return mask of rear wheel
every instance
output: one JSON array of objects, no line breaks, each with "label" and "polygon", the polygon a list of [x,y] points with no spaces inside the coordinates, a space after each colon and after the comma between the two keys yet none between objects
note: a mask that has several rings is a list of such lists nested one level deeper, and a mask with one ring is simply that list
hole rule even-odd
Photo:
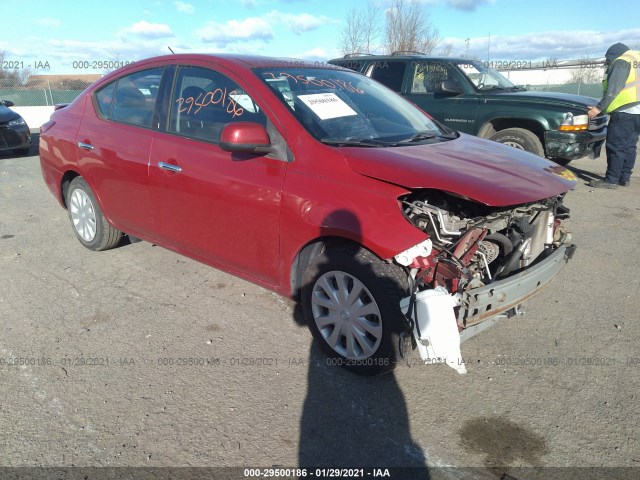
[{"label": "rear wheel", "polygon": [[496,133],[489,139],[497,142],[544,157],[544,149],[540,140],[535,134],[528,130],[520,128],[507,128]]},{"label": "rear wheel", "polygon": [[359,374],[374,375],[391,371],[399,360],[399,335],[408,327],[399,305],[400,299],[408,295],[407,278],[401,267],[384,262],[365,249],[355,246],[331,248],[314,259],[305,274],[302,291],[302,304],[309,329],[321,348],[329,357],[328,364],[342,366]]},{"label": "rear wheel", "polygon": [[67,191],[66,202],[69,216],[74,232],[81,243],[86,247],[92,250],[99,251],[106,250],[115,247],[119,242],[122,236],[121,232],[110,225],[104,216],[93,192],[82,177],[76,177],[70,183]]}]

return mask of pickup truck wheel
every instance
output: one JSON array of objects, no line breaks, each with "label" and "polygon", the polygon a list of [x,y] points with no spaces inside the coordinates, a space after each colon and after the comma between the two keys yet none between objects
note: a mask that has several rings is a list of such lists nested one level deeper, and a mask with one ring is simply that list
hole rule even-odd
[{"label": "pickup truck wheel", "polygon": [[539,139],[535,134],[528,130],[520,128],[508,128],[498,132],[489,139],[491,140],[529,152],[539,156],[544,157],[544,150],[542,144]]},{"label": "pickup truck wheel", "polygon": [[115,247],[119,242],[123,234],[109,224],[103,214],[92,190],[82,177],[77,177],[72,180],[68,188],[66,199],[68,213],[74,232],[81,243],[87,248],[96,251],[106,250]]},{"label": "pickup truck wheel", "polygon": [[407,323],[400,309],[399,301],[408,294],[407,279],[403,270],[398,266],[384,262],[365,249],[355,246],[343,246],[327,250],[314,259],[304,275],[301,299],[306,321],[311,332],[321,348],[329,357],[328,365],[342,366],[356,373],[364,375],[375,375],[391,371],[399,361],[399,334],[407,328]]}]

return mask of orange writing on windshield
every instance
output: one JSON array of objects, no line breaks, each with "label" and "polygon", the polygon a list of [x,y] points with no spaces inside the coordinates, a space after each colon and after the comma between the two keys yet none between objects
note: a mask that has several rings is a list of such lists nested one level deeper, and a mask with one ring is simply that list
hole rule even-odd
[{"label": "orange writing on windshield", "polygon": [[244,110],[233,97],[233,95],[239,95],[236,89],[228,93],[226,86],[224,89],[218,88],[212,91],[201,93],[196,97],[191,96],[187,97],[180,97],[175,101],[179,104],[178,108],[180,113],[184,113],[191,114],[194,108],[193,114],[197,114],[201,109],[211,105],[218,105],[225,109],[227,113],[231,114],[233,118],[240,116],[244,113]]},{"label": "orange writing on windshield", "polygon": [[300,83],[305,86],[309,84],[317,86],[322,86],[334,89],[339,88],[353,93],[364,94],[365,91],[356,87],[349,82],[335,78],[331,79],[320,79],[312,77],[307,77],[304,75],[299,75],[295,76],[285,72],[278,73],[277,75],[271,72],[264,72],[263,75],[270,75],[270,78],[276,80],[285,78],[289,79],[295,83]]}]

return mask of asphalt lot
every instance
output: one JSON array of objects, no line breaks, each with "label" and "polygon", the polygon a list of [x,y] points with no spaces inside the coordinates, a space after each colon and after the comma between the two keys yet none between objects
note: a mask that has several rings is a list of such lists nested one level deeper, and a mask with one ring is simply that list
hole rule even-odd
[{"label": "asphalt lot", "polygon": [[[428,466],[430,476],[489,478],[551,478],[545,473],[523,467],[636,467],[608,470],[609,478],[640,477],[640,334],[637,303],[640,283],[640,178],[627,188],[599,191],[588,188],[585,181],[604,172],[605,160],[580,159],[570,166],[582,179],[565,203],[573,210],[569,225],[579,250],[551,287],[529,302],[525,316],[504,321],[462,345],[468,372],[463,377],[447,366],[402,366],[386,377],[362,378],[327,364],[298,320],[296,303],[224,273],[145,242],[130,244],[105,252],[90,252],[75,239],[66,214],[42,182],[38,157],[0,156],[0,466],[169,467]],[[445,467],[492,467],[476,471],[446,471]]]}]

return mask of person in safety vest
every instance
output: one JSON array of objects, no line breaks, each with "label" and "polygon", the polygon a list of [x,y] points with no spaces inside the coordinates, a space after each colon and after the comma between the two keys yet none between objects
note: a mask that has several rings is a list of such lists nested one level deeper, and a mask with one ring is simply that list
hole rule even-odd
[{"label": "person in safety vest", "polygon": [[594,180],[590,182],[590,187],[601,188],[615,188],[619,186],[629,186],[636,155],[636,146],[640,133],[640,52],[632,50],[622,43],[616,43],[609,48],[605,55],[605,61],[606,73],[603,82],[603,97],[596,106],[590,106],[588,112],[589,118],[594,118],[602,112],[610,115],[606,141],[607,168],[604,180]]}]

